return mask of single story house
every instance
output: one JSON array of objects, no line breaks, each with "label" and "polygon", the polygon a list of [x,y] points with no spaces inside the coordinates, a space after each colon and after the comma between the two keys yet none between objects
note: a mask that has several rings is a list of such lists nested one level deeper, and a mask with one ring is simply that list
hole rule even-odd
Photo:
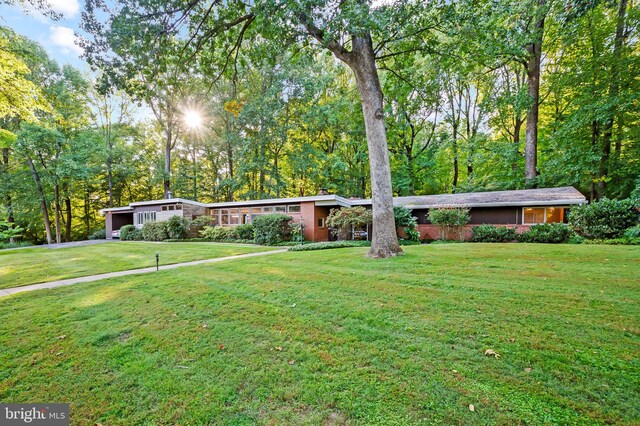
[{"label": "single story house", "polygon": [[[130,223],[140,228],[144,223],[162,221],[176,215],[192,219],[207,214],[216,226],[232,226],[249,223],[258,215],[274,213],[283,213],[292,217],[294,222],[303,223],[305,238],[312,241],[327,241],[333,238],[324,221],[333,208],[360,206],[371,208],[372,199],[347,198],[336,195],[322,193],[316,196],[210,203],[202,203],[186,199],[176,198],[131,203],[128,207],[108,208],[100,211],[106,216],[106,238],[118,237],[119,228]],[[574,188],[567,187],[433,195],[394,197],[394,204],[408,207],[418,219],[418,230],[422,239],[434,239],[438,237],[437,229],[428,222],[428,209],[442,207],[469,207],[471,220],[467,229],[482,224],[512,226],[521,232],[533,224],[546,223],[561,223],[566,221],[566,213],[572,206],[587,203],[586,198]]]}]

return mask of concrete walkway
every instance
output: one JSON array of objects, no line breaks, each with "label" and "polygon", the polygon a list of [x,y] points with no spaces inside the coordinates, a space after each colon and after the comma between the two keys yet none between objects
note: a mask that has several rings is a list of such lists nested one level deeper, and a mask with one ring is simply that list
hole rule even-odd
[{"label": "concrete walkway", "polygon": [[[43,289],[48,289],[71,285],[80,283],[91,282],[109,278],[156,272],[156,267],[142,268],[115,272],[67,279],[4,289],[0,289],[0,297],[8,296],[14,294]],[[283,253],[289,249],[280,249],[271,251],[253,253],[217,258],[206,259],[194,261],[160,266],[158,270],[166,270],[189,266],[221,262],[229,260],[248,258]]]}]

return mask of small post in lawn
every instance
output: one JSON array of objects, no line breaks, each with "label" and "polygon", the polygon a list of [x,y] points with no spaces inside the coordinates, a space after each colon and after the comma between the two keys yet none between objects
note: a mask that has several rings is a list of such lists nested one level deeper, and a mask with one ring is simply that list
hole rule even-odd
[{"label": "small post in lawn", "polygon": [[159,271],[159,253],[157,253],[155,254],[156,262],[156,270]]}]

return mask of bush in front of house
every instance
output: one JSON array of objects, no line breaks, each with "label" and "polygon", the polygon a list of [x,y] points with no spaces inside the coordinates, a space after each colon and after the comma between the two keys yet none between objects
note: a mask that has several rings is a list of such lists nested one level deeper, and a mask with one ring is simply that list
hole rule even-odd
[{"label": "bush in front of house", "polygon": [[311,243],[307,244],[292,246],[288,251],[309,251],[331,249],[339,248],[356,247],[370,247],[371,243],[370,241],[365,241],[339,240],[341,241],[323,242]]},{"label": "bush in front of house", "polygon": [[602,200],[579,206],[572,207],[569,213],[568,222],[573,228],[575,232],[589,239],[612,239],[621,237],[626,230],[637,225],[640,218],[640,211],[638,211],[637,201],[630,199],[619,200],[613,199],[602,199]]},{"label": "bush in front of house", "polygon": [[406,238],[409,240],[419,242],[420,235],[417,229],[417,218],[413,216],[411,210],[404,206],[394,206],[394,216],[395,224],[396,228],[403,228]]},{"label": "bush in front of house", "polygon": [[633,239],[636,238],[640,239],[640,224],[639,226],[635,226],[627,229],[624,233],[623,235],[625,238],[629,238]]},{"label": "bush in front of house", "polygon": [[213,226],[206,226],[200,231],[200,235],[207,240],[221,242],[237,240],[238,238],[238,234],[235,227]]},{"label": "bush in front of house", "polygon": [[464,240],[464,227],[470,222],[470,209],[466,208],[452,207],[441,207],[429,209],[428,220],[438,229],[440,239],[450,239],[452,233],[460,240]]},{"label": "bush in front of house", "polygon": [[165,222],[164,223],[169,240],[170,239],[182,239],[186,238],[189,230],[190,222],[188,219],[175,215],[174,215]]},{"label": "bush in front of house", "polygon": [[516,229],[504,226],[497,226],[485,224],[484,225],[474,226],[472,229],[472,234],[471,241],[476,242],[488,242],[492,243],[509,242],[515,241],[517,237]]},{"label": "bush in front of house", "polygon": [[572,234],[571,228],[564,224],[560,223],[548,223],[544,224],[537,224],[530,227],[528,231],[518,235],[518,239],[520,242],[533,243],[562,243],[567,242]]},{"label": "bush in front of house", "polygon": [[145,241],[162,241],[168,238],[166,227],[164,222],[151,222],[149,223],[145,223],[142,228],[142,236]]},{"label": "bush in front of house", "polygon": [[326,219],[326,224],[340,239],[347,239],[348,233],[354,230],[360,230],[372,224],[373,218],[371,210],[369,210],[362,206],[357,206],[348,208],[331,209],[329,215]]},{"label": "bush in front of house", "polygon": [[246,223],[248,224],[244,224],[236,226],[235,229],[238,238],[242,240],[253,240],[254,238],[254,228],[252,224],[250,223]]},{"label": "bush in front of house", "polygon": [[291,237],[291,225],[292,217],[284,214],[277,213],[273,214],[263,215],[258,216],[253,219],[254,237],[254,242],[258,244],[272,245],[286,241],[289,241]]},{"label": "bush in front of house", "polygon": [[127,241],[142,240],[142,235],[140,230],[133,225],[125,225],[120,228],[120,240]]},{"label": "bush in front of house", "polygon": [[104,229],[99,229],[88,236],[88,239],[91,240],[95,240],[106,239],[106,230]]}]

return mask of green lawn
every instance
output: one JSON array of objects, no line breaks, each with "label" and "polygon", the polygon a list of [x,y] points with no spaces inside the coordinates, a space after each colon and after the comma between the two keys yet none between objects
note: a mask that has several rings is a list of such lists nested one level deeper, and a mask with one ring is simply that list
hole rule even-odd
[{"label": "green lawn", "polygon": [[109,242],[107,243],[67,248],[50,249],[43,246],[25,249],[0,251],[0,289],[56,280],[103,273],[155,266],[155,253],[160,254],[160,264],[170,264],[210,258],[214,258],[270,250],[266,247],[231,244],[205,243],[160,243],[138,242]]},{"label": "green lawn", "polygon": [[[365,248],[292,253],[177,269],[0,298],[0,402],[70,402],[73,424],[129,425],[134,424],[198,425],[209,424],[504,424],[640,424],[640,247],[577,245],[490,244],[454,244],[405,247],[405,257],[377,261],[364,258]],[[488,348],[502,355],[497,359],[483,355]]]}]

